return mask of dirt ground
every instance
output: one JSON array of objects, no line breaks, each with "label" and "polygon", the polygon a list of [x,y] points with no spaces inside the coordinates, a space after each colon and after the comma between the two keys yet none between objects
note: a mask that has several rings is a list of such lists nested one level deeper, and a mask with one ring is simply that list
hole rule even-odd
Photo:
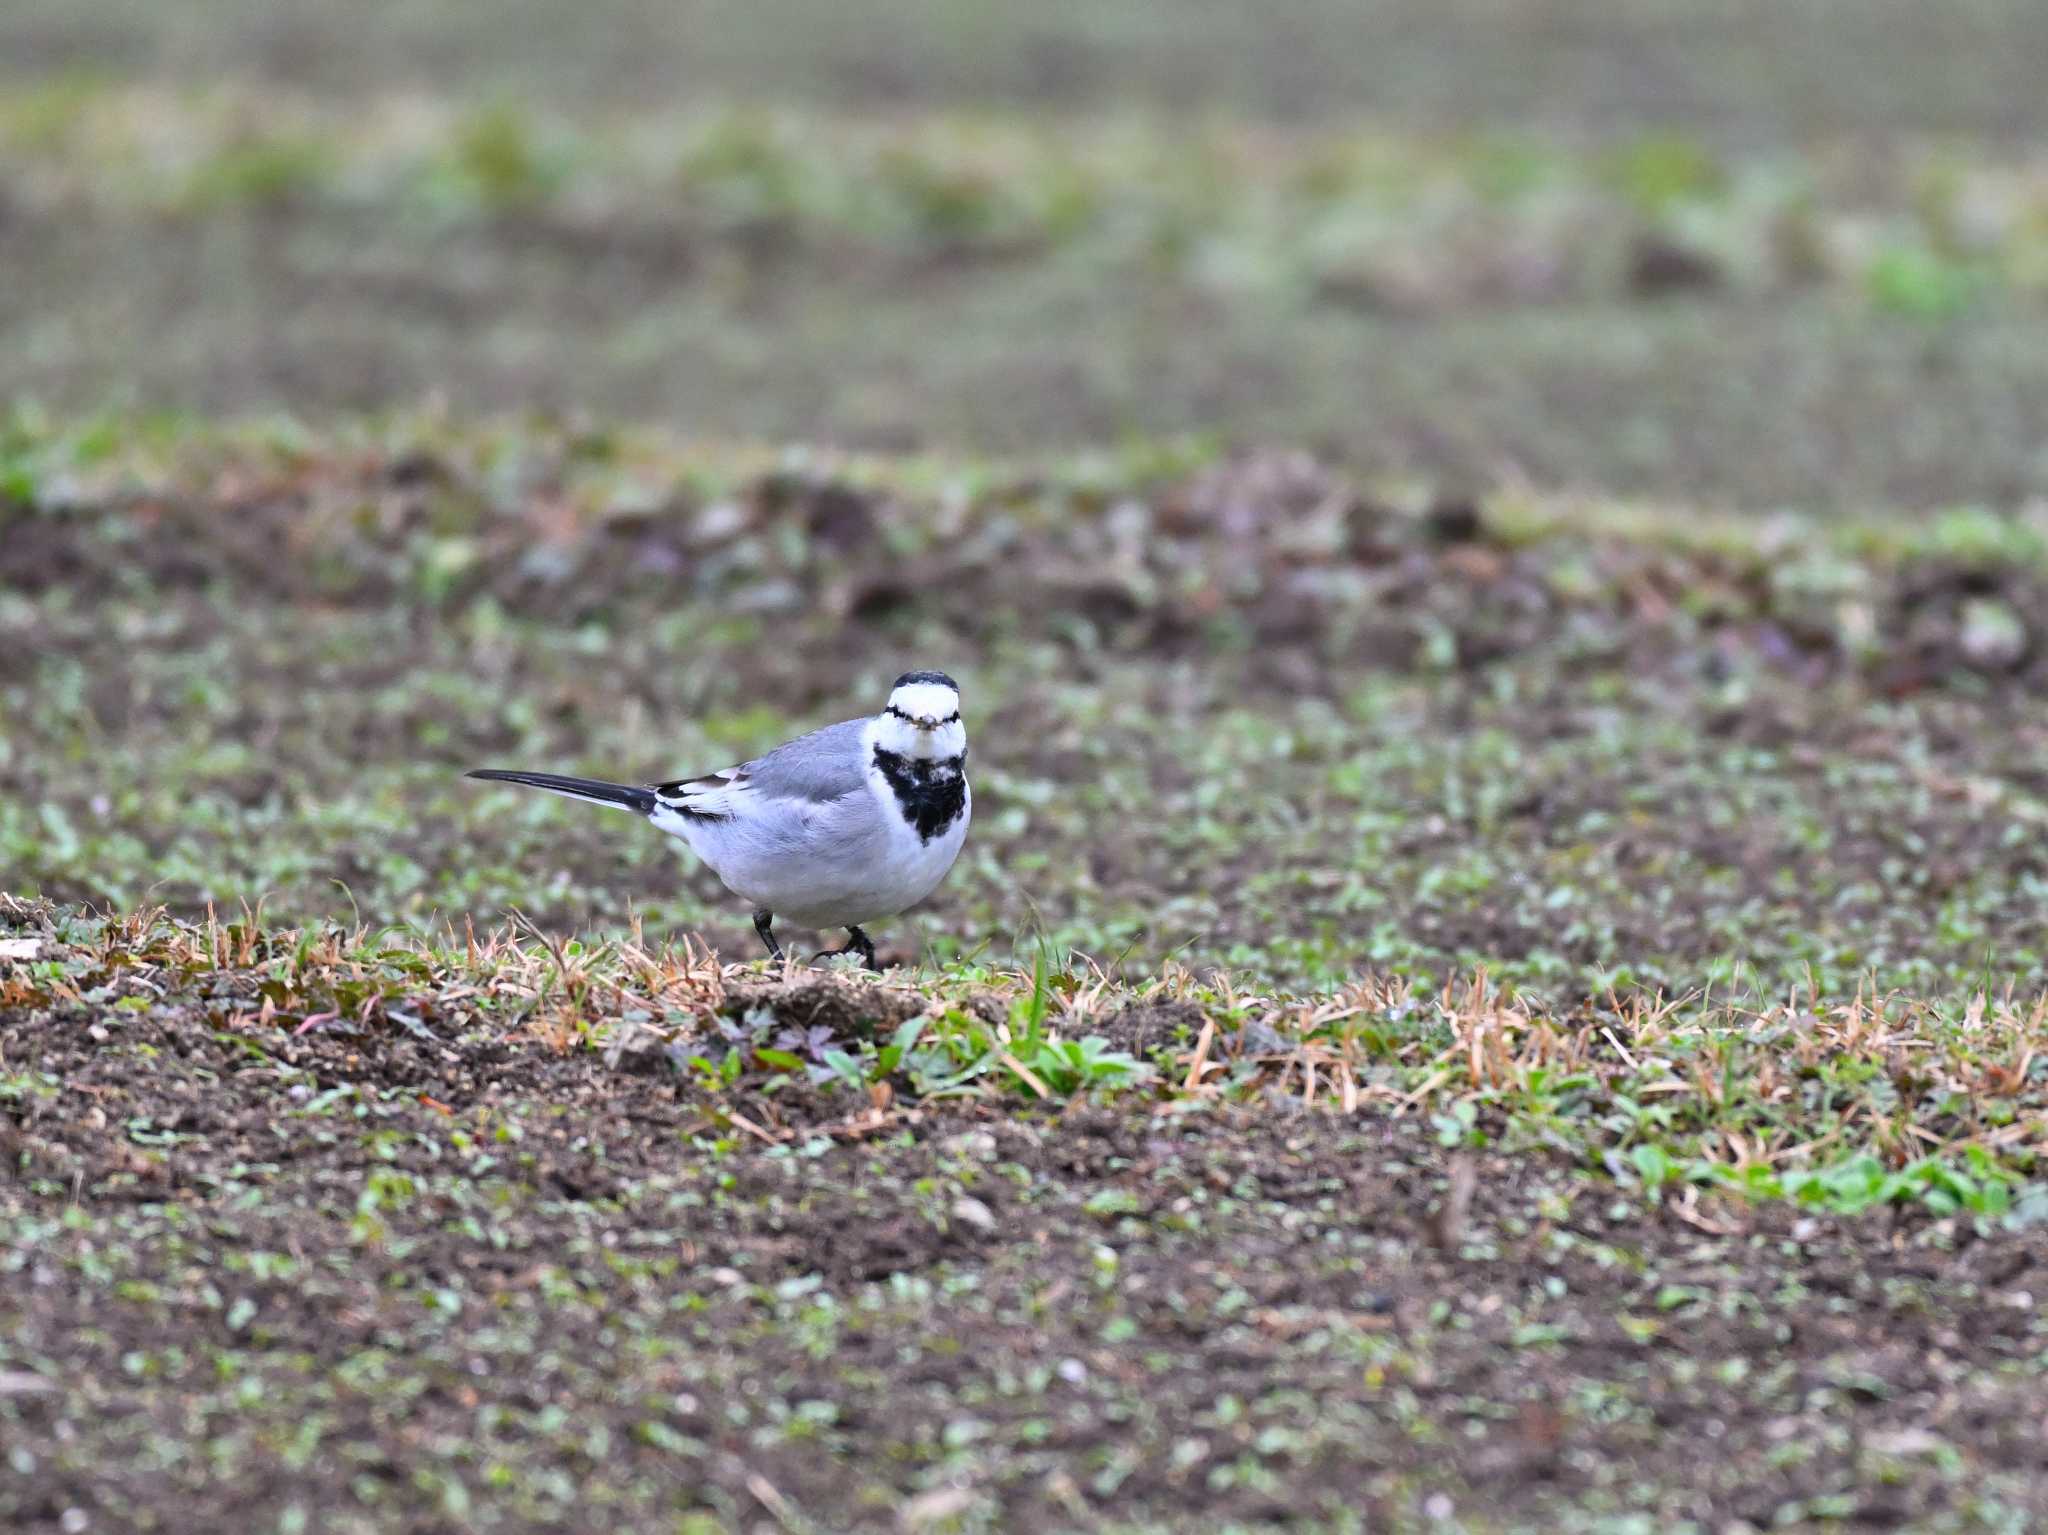
[{"label": "dirt ground", "polygon": [[[1578,1528],[2023,1528],[2048,1515],[2048,1402],[2041,1385],[2048,1237],[1904,1213],[1843,1220],[1783,1206],[1623,1199],[1542,1156],[1445,1151],[1416,1119],[1078,1106],[1064,1113],[890,1105],[807,1087],[709,1102],[659,1059],[616,1061],[423,1025],[260,1036],[207,1021],[203,1005],[0,1015],[5,1081],[0,1410],[11,1476],[0,1480],[0,1513],[22,1530],[541,1529],[602,1518],[611,1529]],[[839,1018],[889,1015],[865,982],[810,980],[748,998],[803,1024],[840,988]],[[1129,1042],[1159,1037],[1162,1023],[1133,1015]]]}]

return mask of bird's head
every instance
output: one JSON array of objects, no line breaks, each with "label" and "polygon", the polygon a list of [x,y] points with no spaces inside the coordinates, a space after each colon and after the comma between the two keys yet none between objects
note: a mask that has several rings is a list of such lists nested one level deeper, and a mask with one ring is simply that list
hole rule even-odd
[{"label": "bird's head", "polygon": [[905,673],[894,683],[889,701],[880,719],[877,743],[899,755],[943,761],[961,754],[966,746],[958,686],[951,677],[940,671],[922,670]]}]

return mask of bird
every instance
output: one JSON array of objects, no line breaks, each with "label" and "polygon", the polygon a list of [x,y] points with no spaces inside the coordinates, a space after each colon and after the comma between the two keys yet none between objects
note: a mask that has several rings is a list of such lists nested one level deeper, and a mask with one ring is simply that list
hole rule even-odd
[{"label": "bird", "polygon": [[858,954],[868,970],[880,969],[865,926],[916,905],[934,891],[959,857],[972,809],[959,685],[942,670],[912,670],[895,679],[886,706],[874,716],[847,720],[804,734],[752,760],[701,776],[642,786],[525,770],[475,769],[466,777],[522,786],[634,812],[685,843],[733,893],[752,904],[754,927],[775,961],[785,957],[772,926],[778,917],[811,930],[845,929],[849,942],[814,958]]}]

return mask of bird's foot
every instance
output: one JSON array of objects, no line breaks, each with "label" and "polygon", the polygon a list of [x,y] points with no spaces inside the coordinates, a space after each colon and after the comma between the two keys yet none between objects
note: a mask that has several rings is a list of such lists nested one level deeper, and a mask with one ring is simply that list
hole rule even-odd
[{"label": "bird's foot", "polygon": [[866,969],[879,972],[881,968],[877,961],[873,942],[857,927],[849,927],[849,941],[843,948],[823,950],[813,956],[813,963],[823,959],[855,954],[860,956]]}]

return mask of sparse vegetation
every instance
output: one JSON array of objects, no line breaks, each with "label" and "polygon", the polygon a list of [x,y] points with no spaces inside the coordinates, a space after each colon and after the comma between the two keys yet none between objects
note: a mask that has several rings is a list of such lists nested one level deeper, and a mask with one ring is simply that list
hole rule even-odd
[{"label": "sparse vegetation", "polygon": [[[1880,1505],[1992,1524],[2033,1495],[2023,1410],[1929,1420],[1926,1330],[1968,1327],[1968,1399],[2021,1400],[2037,1376],[2048,1014],[2041,990],[2040,528],[1990,514],[1766,525],[1507,490],[1470,504],[1351,481],[1310,457],[1168,447],[1029,465],[708,452],[656,434],[392,419],[342,432],[16,415],[7,431],[1,838],[13,876],[0,1006],[10,1251],[32,1276],[5,1317],[26,1503],[124,1523],[170,1494],[204,1509],[175,1403],[207,1402],[203,1459],[277,1467],[276,1510],[338,1500],[354,1522],[541,1523],[603,1495],[623,1522],[894,1519],[1156,1526],[1257,1516],[1284,1492],[1333,1529],[1366,1508],[1415,1524],[1445,1497],[1473,1529],[1625,1511],[1665,1519],[1695,1494],[1758,1525]],[[484,755],[646,773],[743,756],[935,645],[966,680],[976,721],[978,820],[969,856],[931,912],[880,936],[913,965],[883,980],[721,963],[691,935],[750,952],[743,914],[649,833],[461,782]],[[227,1281],[185,1301],[189,1208],[207,1209]],[[1706,1412],[1733,1427],[1710,1476],[1653,1422]],[[94,1392],[136,1403],[121,1441],[74,1431]],[[914,1357],[927,1385],[886,1417],[861,1406]],[[393,1437],[426,1400],[441,1450],[424,1459]],[[540,1362],[537,1395],[495,1385],[505,1349]],[[1600,1468],[1627,1463],[1638,1491],[1606,1493]]]},{"label": "sparse vegetation", "polygon": [[1662,295],[1686,287],[1759,294],[1820,282],[1869,286],[1873,300],[1939,319],[1952,307],[1934,297],[1966,280],[2037,298],[2048,281],[2048,200],[2039,164],[2024,154],[1960,166],[1941,146],[1738,155],[1668,132],[1589,149],[1558,138],[1505,139],[1497,133],[1410,135],[1353,127],[1178,127],[1129,118],[1062,121],[1027,115],[826,117],[732,106],[582,128],[502,100],[483,110],[430,110],[409,99],[335,107],[301,96],[142,92],[64,84],[0,96],[0,155],[50,212],[129,209],[214,218],[238,202],[265,209],[287,196],[409,218],[486,219],[520,211],[570,231],[626,228],[686,245],[721,239],[891,251],[916,259],[1068,255],[1108,281],[1138,273],[1273,295],[1294,294],[1406,313]]},{"label": "sparse vegetation", "polygon": [[[1330,444],[1368,470],[1479,489],[1503,478],[1693,503],[1855,512],[1962,501],[2004,504],[2040,478],[2038,431],[2026,403],[2048,389],[2048,201],[2039,153],[2022,142],[1959,150],[1941,137],[1733,146],[1675,128],[1601,135],[1326,120],[1295,124],[984,109],[907,115],[694,99],[656,111],[572,116],[520,97],[438,102],[387,89],[332,98],[252,83],[203,90],[72,80],[0,89],[0,172],[23,216],[8,248],[11,302],[0,318],[14,388],[75,413],[140,398],[350,414],[444,390],[484,408],[571,403],[613,418],[680,420],[702,436],[992,450],[1035,458],[1077,443],[1210,432]],[[61,320],[113,312],[120,327]]]},{"label": "sparse vegetation", "polygon": [[1240,991],[1226,976],[1206,983],[1177,966],[1140,985],[1118,985],[1102,970],[1014,973],[967,962],[876,986],[772,966],[721,966],[709,952],[497,934],[444,949],[409,934],[268,927],[257,917],[185,925],[157,911],[107,921],[10,900],[9,1006],[25,1009],[88,1007],[173,1022],[205,1015],[214,1033],[261,1059],[310,1033],[484,1041],[518,1052],[592,1053],[670,1078],[717,1125],[745,1109],[772,1126],[786,1092],[810,1106],[841,1100],[853,1119],[895,1105],[1034,1103],[1133,1092],[1193,1108],[1280,1103],[1431,1122],[1444,1146],[1561,1154],[1654,1198],[1671,1189],[1770,1198],[1847,1214],[1890,1202],[2026,1225],[2048,1220],[2040,1185],[2021,1197],[2041,1155],[2048,1003],[1970,998],[1951,1008],[1895,997],[1810,995],[1768,1007],[1610,1000],[1559,1013],[1495,991],[1481,975],[1425,996],[1413,984],[1366,978],[1333,993],[1298,996]]},{"label": "sparse vegetation", "polygon": [[[1393,0],[1375,8],[767,6],[727,25],[638,1],[425,0],[375,20],[297,0],[24,0],[0,25],[0,1525],[40,1531],[759,1530],[2001,1531],[2047,1521],[2048,1175],[2048,304],[2037,13],[1892,0],[1822,7]],[[462,780],[486,761],[653,778],[738,760],[932,662],[964,680],[977,811],[966,857],[928,908],[877,930],[888,974],[769,965],[732,898],[631,820]]]},{"label": "sparse vegetation", "polygon": [[[275,1465],[280,1509],[326,1507],[345,1528],[404,1518],[527,1523],[603,1500],[629,1523],[693,1513],[705,1527],[874,1505],[1049,1523],[1253,1518],[1287,1487],[1321,1488],[1299,1512],[1333,1529],[1377,1508],[1404,1525],[1445,1497],[1477,1528],[1609,1504],[1591,1469],[1621,1457],[1645,1471],[1676,1450],[1658,1418],[1711,1411],[1726,1427],[1713,1462],[1675,1461],[1620,1506],[1705,1494],[1761,1523],[1872,1508],[2027,1508],[2040,1323],[2024,1279],[2042,1260],[2040,1011],[1813,999],[1762,1014],[1701,1006],[1544,1015],[1473,983],[1432,997],[1374,982],[1314,1000],[1242,994],[1179,972],[1130,988],[1097,974],[1007,974],[971,966],[882,980],[722,966],[708,953],[494,934],[438,951],[413,937],[140,915],[108,922],[11,901],[1,1033],[12,1195],[0,1218],[13,1259],[4,1354],[18,1517],[52,1506],[128,1524],[171,1495],[197,1514],[224,1494],[219,1465]],[[1941,1368],[1989,1412],[1925,1417],[1937,1330],[1973,1359]],[[125,1403],[119,1431],[75,1432],[107,1390]],[[877,1414],[871,1393],[906,1366],[919,1381]],[[1892,1240],[1868,1245],[1872,1205],[1895,1209]]]}]

